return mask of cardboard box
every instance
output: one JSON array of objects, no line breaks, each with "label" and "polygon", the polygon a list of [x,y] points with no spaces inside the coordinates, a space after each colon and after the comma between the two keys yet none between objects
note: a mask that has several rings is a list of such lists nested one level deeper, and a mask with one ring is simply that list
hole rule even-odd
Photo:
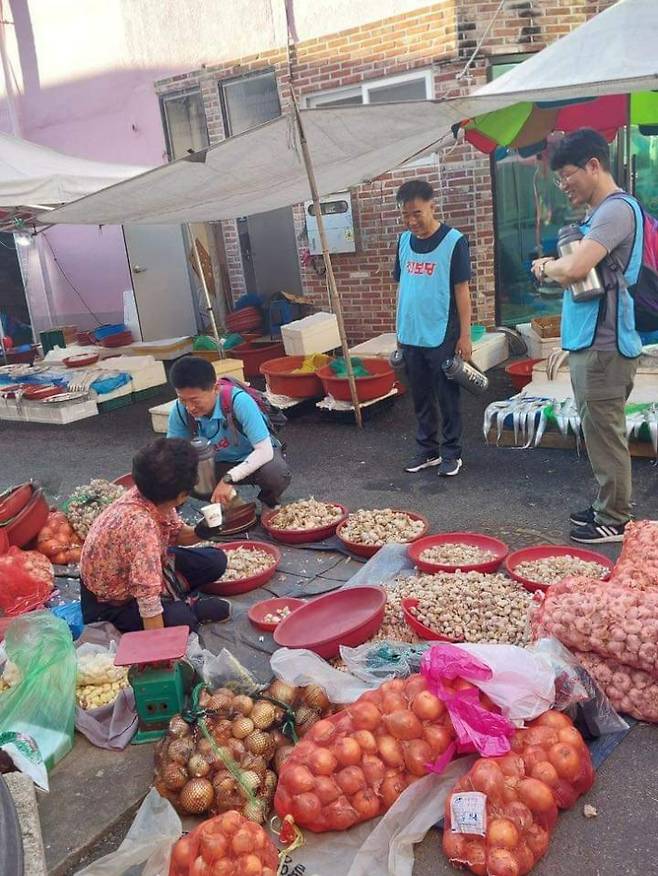
[{"label": "cardboard box", "polygon": [[531,327],[540,338],[559,338],[561,333],[561,315],[555,315],[547,317],[539,317],[532,320]]}]

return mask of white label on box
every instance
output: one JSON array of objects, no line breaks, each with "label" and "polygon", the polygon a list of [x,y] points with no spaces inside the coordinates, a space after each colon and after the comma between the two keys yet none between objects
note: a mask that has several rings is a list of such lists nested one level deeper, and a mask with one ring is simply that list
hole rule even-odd
[{"label": "white label on box", "polygon": [[470,834],[484,836],[486,832],[486,794],[479,792],[462,792],[452,795],[450,804],[451,810],[451,833]]}]

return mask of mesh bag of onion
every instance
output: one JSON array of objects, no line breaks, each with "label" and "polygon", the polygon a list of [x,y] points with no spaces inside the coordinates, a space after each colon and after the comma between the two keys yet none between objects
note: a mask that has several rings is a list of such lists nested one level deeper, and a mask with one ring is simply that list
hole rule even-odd
[{"label": "mesh bag of onion", "polygon": [[562,713],[549,710],[512,738],[512,751],[502,757],[479,759],[467,774],[459,780],[446,802],[443,841],[443,849],[451,863],[466,867],[478,876],[525,876],[546,852],[559,809],[568,809],[593,785],[594,773],[587,746],[569,718]]},{"label": "mesh bag of onion", "polygon": [[[281,768],[274,804],[279,816],[292,815],[298,826],[315,831],[344,830],[382,814],[390,808],[405,788],[429,772],[436,760],[450,754],[457,737],[446,704],[428,689],[428,682],[424,676],[416,674],[406,679],[393,679],[366,693],[344,710],[315,724],[295,747]],[[444,682],[449,692],[473,686],[461,679]],[[491,711],[496,709],[485,695],[473,688],[480,704]]]},{"label": "mesh bag of onion", "polygon": [[205,821],[175,844],[172,850],[169,876],[241,876],[276,876],[279,861],[278,852],[263,827],[243,817],[239,812],[232,810]]},{"label": "mesh bag of onion", "polygon": [[629,586],[622,586],[613,580],[606,583],[586,578],[571,577],[551,587],[533,617],[533,632],[536,637],[553,636],[572,649],[584,652],[594,652],[658,677],[658,588],[646,589],[633,583],[633,579],[623,578]]}]

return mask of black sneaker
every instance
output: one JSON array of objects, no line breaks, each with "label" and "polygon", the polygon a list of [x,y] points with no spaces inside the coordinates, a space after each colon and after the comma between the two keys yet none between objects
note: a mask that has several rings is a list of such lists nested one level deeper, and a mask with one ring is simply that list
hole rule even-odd
[{"label": "black sneaker", "polygon": [[438,474],[441,477],[452,477],[458,475],[461,469],[463,464],[461,459],[457,458],[458,459],[446,459],[442,461],[439,467]]},{"label": "black sneaker", "polygon": [[595,524],[595,513],[594,508],[591,506],[583,511],[571,513],[569,520],[575,526],[580,527]]},{"label": "black sneaker", "polygon": [[442,460],[441,456],[424,453],[419,453],[405,466],[404,470],[409,473],[415,473],[428,468],[440,465]]},{"label": "black sneaker", "polygon": [[623,542],[626,524],[602,524],[594,522],[590,524],[582,525],[571,531],[570,536],[571,540],[585,544]]},{"label": "black sneaker", "polygon": [[193,611],[199,623],[224,623],[231,619],[231,605],[227,600],[222,598],[209,596],[200,598],[193,604]]}]

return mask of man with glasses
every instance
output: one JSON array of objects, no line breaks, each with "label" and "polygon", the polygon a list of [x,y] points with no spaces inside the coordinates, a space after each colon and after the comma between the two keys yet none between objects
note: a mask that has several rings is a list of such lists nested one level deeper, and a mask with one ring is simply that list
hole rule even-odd
[{"label": "man with glasses", "polygon": [[[574,207],[588,207],[588,212],[581,226],[583,237],[573,252],[558,259],[542,258],[533,262],[532,269],[538,280],[551,279],[565,288],[562,313],[562,348],[568,352],[572,385],[590,461],[599,488],[597,498],[586,510],[571,514],[571,539],[584,544],[623,541],[624,530],[631,516],[631,461],[626,434],[625,405],[632,388],[642,344],[635,326],[634,305],[627,288],[636,281],[640,265],[643,241],[641,214],[638,203],[618,187],[611,173],[609,147],[605,137],[591,129],[581,129],[563,137],[551,159],[551,167],[556,173],[556,183]],[[586,278],[593,268],[598,269],[604,294],[586,301],[575,299],[569,286]]]}]

